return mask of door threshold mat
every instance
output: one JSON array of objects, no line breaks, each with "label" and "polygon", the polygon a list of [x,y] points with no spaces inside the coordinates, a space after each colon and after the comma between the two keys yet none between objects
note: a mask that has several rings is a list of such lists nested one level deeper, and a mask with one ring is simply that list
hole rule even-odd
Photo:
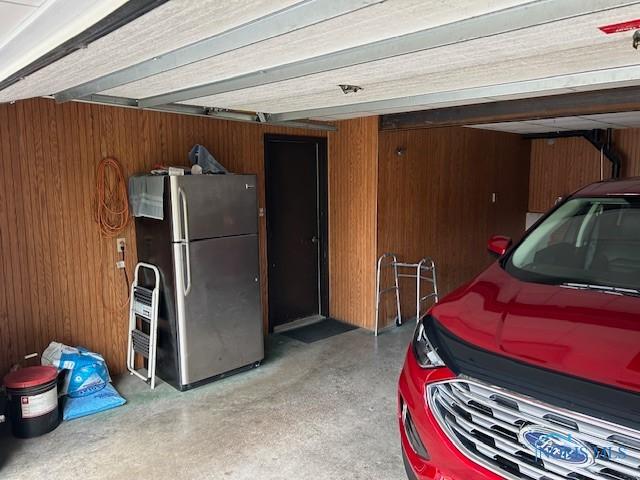
[{"label": "door threshold mat", "polygon": [[306,326],[282,332],[280,334],[308,344],[350,331],[358,328],[358,327],[340,322],[331,318],[327,318],[320,321]]}]

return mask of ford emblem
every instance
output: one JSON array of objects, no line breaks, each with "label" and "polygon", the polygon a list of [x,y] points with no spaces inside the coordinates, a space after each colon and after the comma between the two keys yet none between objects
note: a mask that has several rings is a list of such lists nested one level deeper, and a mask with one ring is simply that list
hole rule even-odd
[{"label": "ford emblem", "polygon": [[519,433],[520,442],[530,450],[535,453],[537,458],[569,464],[580,467],[587,467],[595,463],[595,456],[593,450],[585,443],[577,439],[573,438],[571,434],[564,434],[536,425],[529,425],[522,428]]}]

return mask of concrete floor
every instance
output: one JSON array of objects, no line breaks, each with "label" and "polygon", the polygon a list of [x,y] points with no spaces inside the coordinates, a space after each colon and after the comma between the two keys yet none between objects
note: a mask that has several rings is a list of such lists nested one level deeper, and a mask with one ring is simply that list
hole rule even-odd
[{"label": "concrete floor", "polygon": [[115,385],[128,401],[125,406],[96,415],[63,423],[54,432],[35,439],[17,441],[7,434],[5,424],[0,439],[0,475],[2,479],[140,479],[290,479],[339,480],[356,479],[401,480],[406,478],[403,470],[395,415],[396,382],[412,329],[411,323],[375,338],[369,331],[355,330],[311,344],[305,344],[281,335],[274,335],[267,340],[267,358],[259,369],[182,393],[163,383],[151,393],[144,384],[125,376]]}]

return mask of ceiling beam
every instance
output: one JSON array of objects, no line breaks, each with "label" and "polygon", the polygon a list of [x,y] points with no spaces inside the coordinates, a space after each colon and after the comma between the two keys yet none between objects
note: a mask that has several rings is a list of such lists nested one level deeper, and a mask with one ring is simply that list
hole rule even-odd
[{"label": "ceiling beam", "polygon": [[587,90],[596,90],[619,87],[640,85],[640,64],[632,66],[586,72],[508,83],[404,97],[299,111],[278,113],[272,115],[272,119],[280,121],[287,121],[310,118],[330,117],[335,115],[384,113],[385,110],[415,110],[419,107],[427,108],[431,105],[435,107],[439,104],[450,103],[458,103],[462,105],[472,102],[479,103],[487,103],[498,100],[502,97],[511,97],[515,95],[525,98],[538,97],[542,98],[549,95],[565,93],[576,88]]},{"label": "ceiling beam", "polygon": [[250,73],[229,79],[196,86],[145,98],[140,100],[140,106],[152,106],[168,103],[180,102],[292,79],[408,54],[481,38],[502,34],[592,13],[622,7],[640,2],[627,0],[539,0],[435,27],[319,56]]},{"label": "ceiling beam", "polygon": [[333,0],[305,0],[291,6],[218,34],[109,74],[54,94],[56,101],[63,102],[84,97],[96,93],[104,91],[209,58],[325,21],[384,1],[385,0],[344,0],[337,2]]},{"label": "ceiling beam", "polygon": [[[337,131],[336,127],[327,123],[300,121],[272,121],[269,115],[265,113],[265,121],[261,121],[257,114],[245,112],[238,112],[193,105],[177,104],[168,104],[155,107],[143,108],[145,110],[211,118],[226,120],[294,128],[299,128],[311,130],[332,131]],[[138,102],[136,99],[106,95],[94,94],[74,101],[83,103],[87,103],[139,109]]]},{"label": "ceiling beam", "polygon": [[502,101],[393,114],[383,115],[380,122],[382,130],[434,127],[476,125],[563,117],[632,111],[640,111],[640,87],[626,87],[622,88],[564,94],[541,97]]}]

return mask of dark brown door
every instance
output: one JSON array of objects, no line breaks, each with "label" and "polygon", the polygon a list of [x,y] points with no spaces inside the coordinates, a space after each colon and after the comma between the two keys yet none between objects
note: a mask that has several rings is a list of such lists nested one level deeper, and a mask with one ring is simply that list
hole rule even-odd
[{"label": "dark brown door", "polygon": [[324,193],[326,189],[321,188],[321,179],[326,161],[325,145],[323,139],[267,136],[265,143],[267,237],[269,323],[270,329],[303,318],[323,313],[323,298],[326,293],[323,287],[323,271],[326,258],[324,244]]}]

